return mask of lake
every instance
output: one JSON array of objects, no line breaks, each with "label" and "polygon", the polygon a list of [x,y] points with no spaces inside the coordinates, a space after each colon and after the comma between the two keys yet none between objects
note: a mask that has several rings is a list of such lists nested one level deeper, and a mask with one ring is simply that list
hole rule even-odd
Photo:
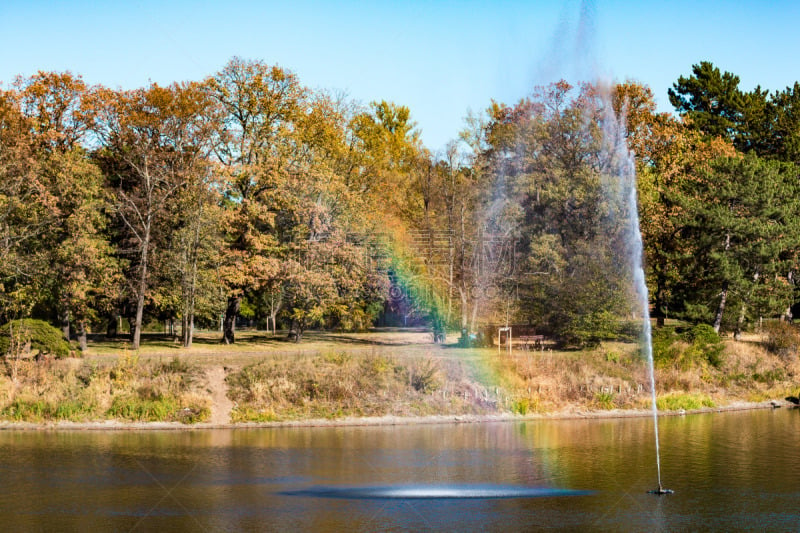
[{"label": "lake", "polygon": [[774,409],[661,418],[662,484],[676,493],[659,497],[646,492],[657,487],[652,422],[649,418],[396,426],[164,431],[0,431],[0,521],[5,531],[53,530],[66,531],[526,531],[535,529],[633,531],[744,530],[797,531],[800,527],[800,410]]}]

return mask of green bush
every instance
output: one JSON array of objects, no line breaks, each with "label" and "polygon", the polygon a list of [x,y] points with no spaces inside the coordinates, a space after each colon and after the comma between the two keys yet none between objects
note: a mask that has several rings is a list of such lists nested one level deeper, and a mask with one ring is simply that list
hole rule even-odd
[{"label": "green bush", "polygon": [[528,398],[522,398],[514,401],[511,407],[512,412],[516,414],[523,415],[527,415],[531,409],[531,404]]},{"label": "green bush", "polygon": [[617,340],[625,342],[636,342],[641,338],[643,327],[643,323],[640,321],[629,321],[621,321],[618,323]]},{"label": "green bush", "polygon": [[9,354],[12,349],[12,335],[13,337],[13,345],[24,346],[30,343],[31,351],[35,350],[42,355],[53,355],[59,359],[70,355],[70,345],[63,337],[60,331],[43,320],[29,319],[22,319],[9,322],[0,327],[0,356],[4,357]]},{"label": "green bush", "polygon": [[30,400],[17,399],[0,410],[0,418],[17,421],[36,422],[51,420],[64,420],[79,421],[89,419],[94,415],[93,406],[84,404],[77,400],[66,400],[56,403],[52,403],[42,399]]},{"label": "green bush", "polygon": [[711,325],[705,324],[697,324],[687,331],[683,333],[683,336],[686,341],[693,344],[700,344],[702,345],[713,344],[721,342],[721,338]]},{"label": "green bush", "polygon": [[652,346],[654,363],[660,367],[664,367],[675,361],[680,357],[681,353],[677,346],[673,343],[680,339],[673,328],[659,328],[652,331]]},{"label": "green bush", "polygon": [[721,367],[724,362],[723,351],[724,353],[724,346],[718,333],[709,324],[697,324],[684,334],[684,338],[691,343],[687,356],[688,360],[693,361],[697,359],[704,360],[716,368]]},{"label": "green bush", "polygon": [[[652,342],[654,362],[660,367],[664,367],[675,364],[687,369],[701,362],[706,362],[716,368],[721,367],[724,362],[724,346],[719,336],[709,324],[698,324],[679,335],[671,328],[662,328],[653,331]],[[677,342],[682,340],[690,345],[682,350]]]},{"label": "green bush", "polygon": [[586,348],[596,347],[603,341],[614,340],[619,337],[620,327],[618,319],[608,311],[604,310],[588,313],[574,318],[564,329],[562,336],[567,343]]}]

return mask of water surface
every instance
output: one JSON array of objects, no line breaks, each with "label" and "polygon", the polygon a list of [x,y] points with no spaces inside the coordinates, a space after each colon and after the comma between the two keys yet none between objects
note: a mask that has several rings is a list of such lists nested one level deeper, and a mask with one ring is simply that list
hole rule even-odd
[{"label": "water surface", "polygon": [[669,417],[660,421],[663,484],[676,494],[658,497],[646,493],[656,485],[652,419],[591,420],[384,427],[304,428],[169,431],[0,431],[0,522],[5,530],[122,531],[518,531],[535,529],[632,531],[745,530],[795,531],[800,529],[800,449],[800,409]]}]

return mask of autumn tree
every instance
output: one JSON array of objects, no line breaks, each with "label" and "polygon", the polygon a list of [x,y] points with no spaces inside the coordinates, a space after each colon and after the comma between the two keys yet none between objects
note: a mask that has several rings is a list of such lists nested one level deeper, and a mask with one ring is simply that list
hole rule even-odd
[{"label": "autumn tree", "polygon": [[41,237],[52,222],[47,206],[55,201],[38,179],[38,166],[32,134],[30,119],[23,114],[18,106],[15,93],[1,90],[0,95],[0,321],[28,314],[40,296],[40,285],[44,282],[42,274],[47,264],[46,248]]},{"label": "autumn tree", "polygon": [[659,326],[663,326],[667,314],[678,312],[682,304],[675,291],[685,274],[684,266],[695,250],[694,243],[684,238],[683,231],[685,221],[683,200],[688,184],[699,180],[711,161],[719,157],[734,156],[735,149],[729,140],[721,137],[708,137],[683,121],[664,113],[657,113],[654,99],[650,89],[632,81],[614,86],[612,96],[615,113],[625,117],[627,143],[635,157],[640,226],[644,245],[644,261],[653,307],[653,313]]},{"label": "autumn tree", "polygon": [[133,349],[139,348],[143,313],[149,287],[151,254],[155,236],[170,229],[165,226],[165,211],[170,201],[198,171],[197,167],[206,155],[210,133],[207,117],[209,100],[196,82],[163,87],[153,84],[147,88],[128,91],[99,90],[95,98],[96,114],[94,130],[104,144],[98,156],[115,192],[114,211],[125,228],[132,248],[131,256],[134,273],[133,293],[135,301],[135,312],[131,326]]},{"label": "autumn tree", "polygon": [[353,117],[349,126],[353,133],[356,143],[350,155],[354,162],[353,170],[344,176],[348,188],[365,196],[373,202],[380,200],[383,213],[399,216],[406,208],[407,192],[412,180],[412,175],[419,163],[422,149],[416,124],[411,120],[410,110],[405,106],[385,101],[371,102],[369,110],[365,110]]},{"label": "autumn tree", "polygon": [[626,251],[624,205],[615,200],[614,189],[618,187],[612,155],[604,144],[603,132],[616,117],[608,109],[612,104],[599,87],[590,85],[573,87],[564,81],[536,89],[531,96],[512,106],[495,103],[490,109],[484,150],[479,161],[480,171],[493,180],[493,198],[511,204],[503,220],[515,220],[518,251],[513,279],[516,285],[511,313],[517,320],[531,321],[559,335],[568,342],[594,342],[614,329],[614,322],[629,311],[630,265]]},{"label": "autumn tree", "polygon": [[462,329],[474,329],[476,316],[475,307],[486,294],[474,282],[473,260],[481,257],[476,242],[476,221],[472,218],[480,197],[484,190],[476,181],[477,173],[472,171],[465,155],[456,143],[450,143],[444,152],[436,158],[425,154],[408,196],[409,202],[416,201],[418,215],[409,217],[415,250],[423,262],[427,277],[437,286],[443,289],[441,316],[448,325],[457,321]]},{"label": "autumn tree", "polygon": [[294,74],[277,66],[234,58],[209,81],[211,95],[216,100],[222,120],[215,145],[215,157],[225,169],[224,193],[227,199],[226,227],[227,253],[221,272],[229,288],[223,328],[223,343],[235,342],[235,323],[246,288],[255,286],[259,278],[267,278],[272,271],[270,256],[276,253],[279,243],[276,235],[275,220],[282,207],[283,200],[278,193],[286,190],[281,186],[288,174],[297,170],[300,144],[297,140],[298,126],[307,108],[307,89],[302,87]]},{"label": "autumn tree", "polygon": [[180,320],[181,341],[184,347],[191,347],[195,325],[199,318],[205,324],[215,324],[224,310],[224,288],[218,272],[222,259],[222,251],[219,246],[222,236],[223,209],[212,165],[206,160],[198,163],[196,171],[188,175],[184,185],[170,200],[164,223],[172,230],[159,236],[156,243],[161,252],[154,257],[155,286],[152,297],[154,306],[169,323],[177,316]]},{"label": "autumn tree", "polygon": [[69,73],[39,73],[29,78],[19,78],[15,83],[21,110],[30,119],[38,164],[39,182],[50,192],[53,202],[47,205],[53,220],[45,236],[52,266],[48,289],[49,297],[59,319],[65,338],[69,340],[71,321],[75,324],[82,350],[86,348],[86,336],[90,323],[96,323],[100,315],[106,313],[115,293],[118,269],[113,257],[112,247],[104,233],[107,222],[107,199],[103,190],[103,176],[86,151],[85,145],[92,118],[92,110],[87,103],[88,90],[82,79]]}]

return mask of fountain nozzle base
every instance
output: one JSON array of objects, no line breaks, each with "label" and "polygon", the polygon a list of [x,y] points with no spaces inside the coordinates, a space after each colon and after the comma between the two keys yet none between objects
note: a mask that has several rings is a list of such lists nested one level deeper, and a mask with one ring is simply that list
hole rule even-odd
[{"label": "fountain nozzle base", "polygon": [[660,486],[656,489],[650,490],[648,492],[649,494],[662,495],[672,494],[675,492],[671,489],[665,489]]}]

